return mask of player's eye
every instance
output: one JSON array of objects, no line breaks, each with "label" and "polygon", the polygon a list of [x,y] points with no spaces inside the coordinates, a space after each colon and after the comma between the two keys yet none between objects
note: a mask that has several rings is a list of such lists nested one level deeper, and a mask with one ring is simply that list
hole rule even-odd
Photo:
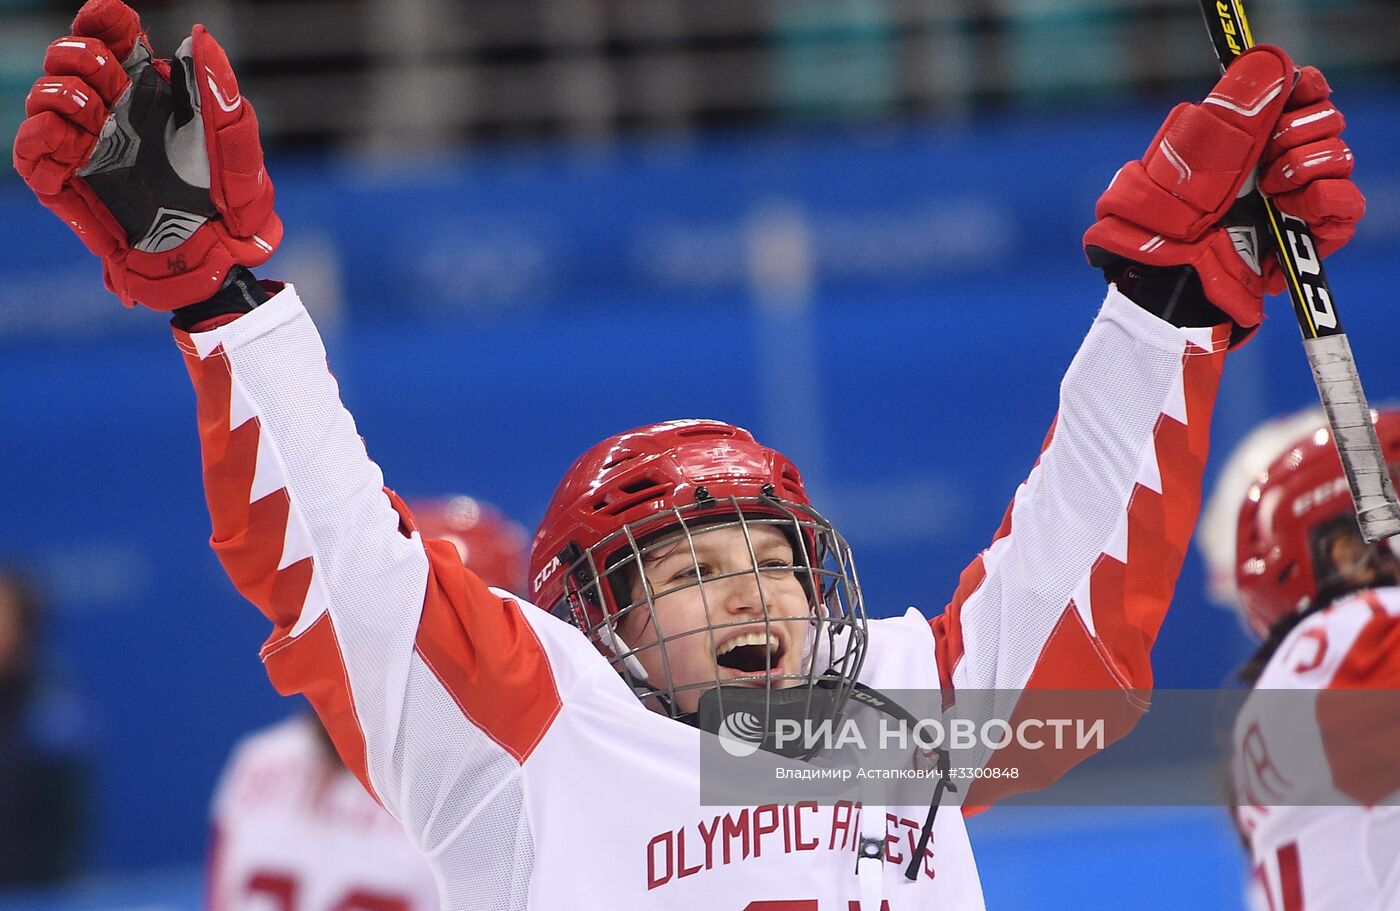
[{"label": "player's eye", "polygon": [[702,563],[693,563],[683,567],[677,571],[671,576],[670,580],[677,582],[706,578],[712,575],[712,569],[708,564]]}]

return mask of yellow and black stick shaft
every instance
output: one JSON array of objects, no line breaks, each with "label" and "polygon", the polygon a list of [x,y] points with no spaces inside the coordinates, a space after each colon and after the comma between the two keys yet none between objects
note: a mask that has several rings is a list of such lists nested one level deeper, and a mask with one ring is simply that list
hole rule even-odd
[{"label": "yellow and black stick shaft", "polygon": [[[1266,223],[1257,227],[1271,238],[1281,263],[1311,369],[1350,488],[1362,534],[1369,543],[1400,533],[1400,507],[1371,418],[1371,413],[1313,236],[1304,221],[1281,212],[1266,196],[1263,200]],[[1200,0],[1209,32],[1222,70],[1254,43],[1241,0]]]}]

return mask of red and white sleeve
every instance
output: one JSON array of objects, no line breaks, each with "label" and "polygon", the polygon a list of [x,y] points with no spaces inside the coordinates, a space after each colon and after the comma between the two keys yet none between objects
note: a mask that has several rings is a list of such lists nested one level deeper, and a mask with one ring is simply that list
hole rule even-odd
[{"label": "red and white sleeve", "polygon": [[[1184,330],[1151,315],[1112,289],[1061,383],[1058,413],[1035,466],[1017,492],[991,544],[965,570],[945,612],[933,620],[940,681],[946,700],[963,690],[1089,689],[1123,691],[1122,707],[1107,731],[1109,742],[1125,733],[1146,706],[1132,691],[1152,687],[1149,653],[1170,600],[1198,514],[1212,410],[1228,341],[1228,325]],[[1080,758],[1062,754],[1055,762],[1038,756],[1030,780],[1022,780],[1017,790],[1038,787],[1056,778]]]},{"label": "red and white sleeve", "polygon": [[[234,585],[267,616],[275,628],[260,653],[279,692],[305,694],[324,722],[343,760],[425,851],[438,853],[443,875],[465,891],[475,887],[482,868],[450,858],[465,832],[512,844],[525,838],[519,768],[561,709],[560,690],[542,639],[568,638],[551,627],[537,633],[514,598],[489,588],[465,568],[447,542],[424,543],[404,506],[387,489],[342,403],[320,337],[290,285],[257,309],[209,332],[175,332],[196,390],[205,482],[213,529],[212,544]],[[507,865],[494,873],[493,889],[529,875]],[[572,642],[554,645],[556,655],[567,654]]]}]

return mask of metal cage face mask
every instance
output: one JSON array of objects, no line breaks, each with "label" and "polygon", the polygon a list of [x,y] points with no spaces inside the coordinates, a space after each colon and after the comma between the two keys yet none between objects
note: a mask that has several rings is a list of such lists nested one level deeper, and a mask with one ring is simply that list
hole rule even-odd
[{"label": "metal cage face mask", "polygon": [[829,521],[808,506],[760,496],[707,499],[632,522],[577,555],[566,565],[565,589],[573,620],[597,645],[647,706],[710,730],[706,717],[745,713],[757,729],[767,730],[775,713],[818,721],[839,715],[860,672],[867,641],[866,616],[849,547]]}]

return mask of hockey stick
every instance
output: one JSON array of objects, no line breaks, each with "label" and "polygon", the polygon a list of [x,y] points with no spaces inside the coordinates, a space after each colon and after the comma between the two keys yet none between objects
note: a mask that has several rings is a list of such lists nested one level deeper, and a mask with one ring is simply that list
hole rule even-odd
[{"label": "hockey stick", "polygon": [[[1371,418],[1371,413],[1346,335],[1343,331],[1314,240],[1305,222],[1279,211],[1272,201],[1263,196],[1267,225],[1261,225],[1273,239],[1282,265],[1309,362],[1351,492],[1362,536],[1370,543],[1400,533],[1400,508]],[[1201,5],[1222,71],[1254,43],[1241,0],[1201,0]]]}]

